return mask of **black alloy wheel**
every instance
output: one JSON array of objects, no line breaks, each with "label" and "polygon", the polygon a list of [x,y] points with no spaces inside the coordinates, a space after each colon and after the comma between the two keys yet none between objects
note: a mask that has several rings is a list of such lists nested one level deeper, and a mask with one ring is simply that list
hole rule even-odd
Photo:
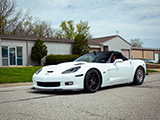
[{"label": "black alloy wheel", "polygon": [[133,84],[137,85],[141,85],[143,82],[145,77],[145,73],[143,68],[142,67],[138,67],[135,73]]},{"label": "black alloy wheel", "polygon": [[84,82],[84,87],[85,91],[91,93],[95,92],[100,88],[101,84],[101,79],[99,73],[96,71],[98,70],[92,69],[90,70],[86,73],[86,74]]}]

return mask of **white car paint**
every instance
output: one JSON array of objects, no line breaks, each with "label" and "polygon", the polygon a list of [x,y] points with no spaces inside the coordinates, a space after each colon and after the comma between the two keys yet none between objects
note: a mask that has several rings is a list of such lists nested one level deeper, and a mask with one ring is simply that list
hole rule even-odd
[{"label": "white car paint", "polygon": [[[131,60],[131,59],[123,61],[124,60],[118,59],[113,63],[98,63],[78,62],[71,62],[63,63],[56,65],[51,65],[43,67],[41,71],[37,74],[35,73],[33,76],[33,87],[37,89],[50,90],[59,90],[57,89],[67,90],[84,89],[84,82],[85,76],[88,70],[93,69],[95,69],[99,71],[102,78],[102,82],[101,87],[103,87],[117,84],[128,83],[132,83],[133,81],[136,70],[139,66],[141,66],[145,69],[143,70],[146,71],[146,66],[143,60]],[[46,82],[44,83],[51,82],[60,82],[60,86],[54,87],[46,87],[37,85],[37,82]],[[75,72],[66,74],[63,74],[61,73],[68,69],[74,67],[78,67],[76,66],[81,66],[81,68]],[[73,82],[73,85],[65,85],[66,82]]]}]

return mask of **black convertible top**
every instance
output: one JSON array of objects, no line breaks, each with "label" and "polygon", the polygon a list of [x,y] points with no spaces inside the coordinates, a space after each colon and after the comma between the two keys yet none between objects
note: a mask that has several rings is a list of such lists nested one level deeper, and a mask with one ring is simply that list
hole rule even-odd
[{"label": "black convertible top", "polygon": [[115,55],[116,55],[117,60],[118,59],[122,59],[123,61],[128,60],[121,52],[115,51],[110,51],[96,52],[95,51],[92,53],[88,53],[91,54],[95,54],[93,55],[100,54],[110,56],[108,60],[107,59],[107,63],[110,63],[111,61],[112,56]]},{"label": "black convertible top", "polygon": [[100,54],[122,54],[120,52],[116,51],[108,51],[96,52],[95,51],[92,53],[87,53],[90,54],[95,54],[93,53]]},{"label": "black convertible top", "polygon": [[[124,55],[121,55],[123,54],[117,51],[109,51],[97,52],[93,51],[95,52],[86,54],[79,58],[74,61],[85,61],[90,62],[105,63],[112,63],[112,57],[115,56],[116,56],[116,59],[122,59],[123,61],[128,60]],[[88,59],[87,57],[84,56],[95,56],[94,59],[90,60],[92,59]]]}]

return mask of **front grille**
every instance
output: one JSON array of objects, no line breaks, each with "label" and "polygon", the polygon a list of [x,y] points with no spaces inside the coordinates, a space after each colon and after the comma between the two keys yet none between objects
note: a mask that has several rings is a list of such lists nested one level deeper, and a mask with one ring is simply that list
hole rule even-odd
[{"label": "front grille", "polygon": [[37,85],[43,87],[59,87],[60,86],[60,82],[37,82]]}]

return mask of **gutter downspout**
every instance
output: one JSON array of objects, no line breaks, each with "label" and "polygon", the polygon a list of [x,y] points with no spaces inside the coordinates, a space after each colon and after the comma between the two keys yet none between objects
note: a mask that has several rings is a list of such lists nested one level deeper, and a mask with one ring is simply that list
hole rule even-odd
[{"label": "gutter downspout", "polygon": [[27,59],[27,66],[29,66],[29,62],[28,49],[28,39],[26,42],[26,47]]},{"label": "gutter downspout", "polygon": [[142,50],[142,58],[144,58],[144,50]]}]

